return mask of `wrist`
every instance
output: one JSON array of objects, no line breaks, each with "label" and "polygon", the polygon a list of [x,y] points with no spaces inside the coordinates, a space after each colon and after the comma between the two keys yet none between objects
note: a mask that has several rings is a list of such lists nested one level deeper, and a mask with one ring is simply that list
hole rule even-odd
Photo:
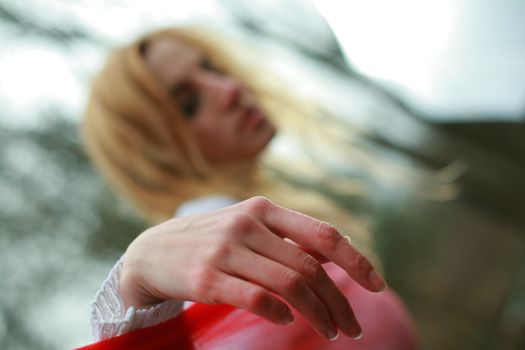
[{"label": "wrist", "polygon": [[154,296],[145,288],[145,284],[141,282],[140,274],[138,273],[136,269],[128,265],[125,260],[124,262],[119,280],[119,291],[123,302],[124,310],[126,310],[131,307],[138,309],[151,307],[164,301],[165,300]]}]

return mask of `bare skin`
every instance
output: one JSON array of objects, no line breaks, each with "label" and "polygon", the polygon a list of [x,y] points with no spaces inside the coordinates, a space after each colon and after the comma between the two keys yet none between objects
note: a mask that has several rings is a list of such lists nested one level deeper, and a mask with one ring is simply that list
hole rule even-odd
[{"label": "bare skin", "polygon": [[370,263],[332,225],[281,207],[262,197],[254,197],[238,204],[208,213],[173,219],[145,231],[132,242],[126,251],[120,281],[120,288],[125,306],[147,307],[168,299],[188,300],[205,303],[233,305],[261,316],[272,322],[284,325],[293,321],[293,317],[288,307],[272,293],[284,298],[307,319],[318,334],[329,339],[337,338],[339,330],[348,337],[359,338],[361,329],[347,300],[321,266],[322,262],[331,261],[343,268],[351,278],[368,290],[376,292],[386,289],[386,283],[375,271]]},{"label": "bare skin", "polygon": [[171,94],[173,102],[178,108],[194,134],[202,153],[209,161],[214,162],[236,161],[244,159],[251,159],[263,150],[273,137],[276,131],[274,126],[262,111],[251,92],[247,89],[234,77],[223,72],[206,56],[197,49],[173,38],[159,38],[149,43],[145,55],[146,64],[160,83]]},{"label": "bare skin", "polygon": [[[375,272],[371,264],[331,225],[276,205],[263,197],[256,197],[226,208],[199,215],[173,219],[145,231],[132,242],[126,251],[120,281],[120,288],[125,307],[147,307],[169,299],[186,300],[216,304],[228,304],[251,312],[278,324],[288,324],[294,320],[288,306],[274,295],[281,297],[304,316],[321,336],[331,339],[337,338],[339,330],[347,336],[359,338],[361,330],[348,301],[322,267],[322,263],[332,261],[343,268],[353,279],[367,289],[376,292],[386,288],[384,280]],[[225,74],[198,50],[172,38],[163,38],[150,42],[144,56],[146,63],[159,82],[171,93],[174,103],[186,119],[205,157],[212,162],[222,162],[253,158],[265,148],[275,134],[275,128],[260,109],[251,93],[233,77]]]}]

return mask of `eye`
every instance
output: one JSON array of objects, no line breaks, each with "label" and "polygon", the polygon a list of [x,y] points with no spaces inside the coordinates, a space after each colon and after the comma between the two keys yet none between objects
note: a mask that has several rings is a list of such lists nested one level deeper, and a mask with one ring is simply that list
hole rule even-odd
[{"label": "eye", "polygon": [[186,97],[180,101],[179,102],[180,109],[182,114],[188,119],[190,119],[194,117],[200,106],[200,96],[196,93],[195,93],[190,96]]},{"label": "eye", "polygon": [[184,83],[178,86],[170,92],[173,97],[174,97],[175,101],[178,106],[180,111],[186,119],[190,119],[194,117],[200,106],[201,100],[198,90],[191,84]]},{"label": "eye", "polygon": [[223,74],[224,72],[212,63],[210,59],[208,58],[203,58],[200,62],[200,67],[204,69],[205,70],[213,72],[220,74]]}]

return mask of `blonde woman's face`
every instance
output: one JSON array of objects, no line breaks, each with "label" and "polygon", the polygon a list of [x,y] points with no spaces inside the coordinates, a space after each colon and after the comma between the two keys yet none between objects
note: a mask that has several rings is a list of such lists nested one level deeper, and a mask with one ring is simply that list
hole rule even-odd
[{"label": "blonde woman's face", "polygon": [[213,162],[233,161],[253,158],[263,150],[275,134],[275,128],[260,109],[253,95],[235,78],[222,72],[218,67],[197,49],[181,41],[171,38],[159,38],[150,42],[145,53],[146,63],[160,83],[169,91],[175,104],[195,135],[199,146],[204,156],[209,160]]}]

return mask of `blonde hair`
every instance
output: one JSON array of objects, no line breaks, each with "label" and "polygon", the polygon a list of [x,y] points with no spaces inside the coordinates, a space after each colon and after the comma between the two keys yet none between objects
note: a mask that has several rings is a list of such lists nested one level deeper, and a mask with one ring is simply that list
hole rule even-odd
[{"label": "blonde hair", "polygon": [[210,164],[202,156],[192,135],[179,111],[171,101],[169,94],[154,77],[146,66],[143,54],[149,41],[164,37],[176,38],[200,49],[222,70],[240,80],[255,96],[263,109],[281,133],[308,140],[311,145],[323,144],[349,158],[362,159],[371,170],[375,167],[366,154],[351,146],[352,139],[350,131],[334,119],[328,123],[320,117],[320,111],[315,104],[299,99],[279,85],[279,81],[260,68],[262,61],[254,65],[256,58],[246,46],[235,44],[221,36],[200,28],[176,28],[157,31],[113,52],[104,67],[94,80],[82,127],[82,133],[86,149],[93,162],[116,191],[129,200],[152,223],[170,218],[180,204],[192,198],[218,193],[232,196],[241,200],[256,195],[263,195],[277,203],[332,223],[344,233],[350,235],[354,243],[372,259],[371,240],[368,229],[362,220],[357,220],[346,211],[318,192],[295,186],[275,174],[284,172],[284,177],[299,179],[303,176],[321,182],[326,178],[330,188],[355,194],[362,192],[356,181],[343,177],[333,181],[323,167],[316,167],[315,162],[291,162],[267,153],[257,159],[222,165]]}]

